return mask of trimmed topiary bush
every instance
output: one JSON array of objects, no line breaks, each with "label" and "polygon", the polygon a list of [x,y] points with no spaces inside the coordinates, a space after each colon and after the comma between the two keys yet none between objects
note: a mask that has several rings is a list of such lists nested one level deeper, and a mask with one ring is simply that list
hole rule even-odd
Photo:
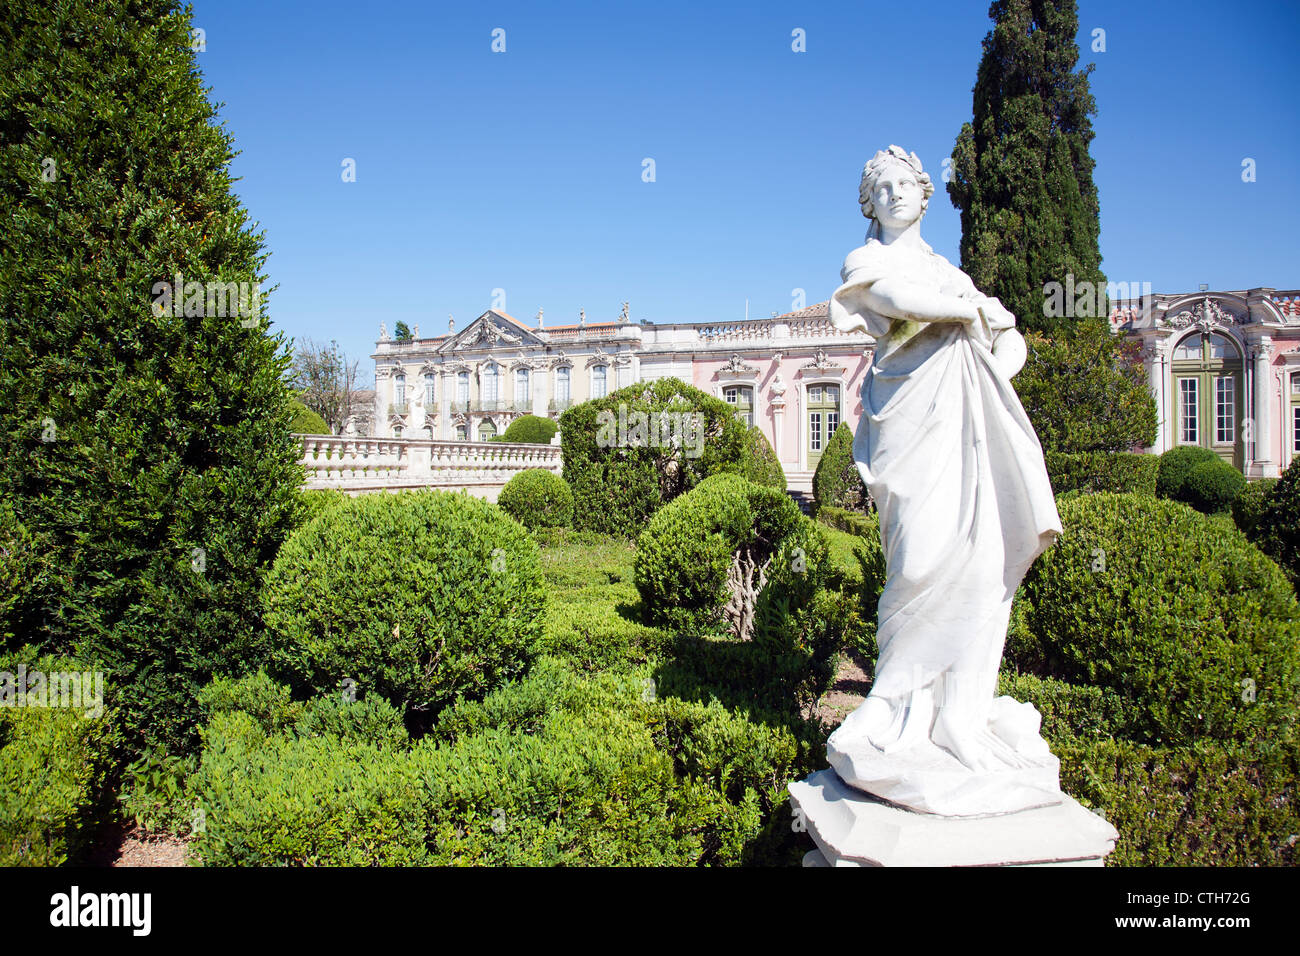
[{"label": "trimmed topiary bush", "polygon": [[512,421],[501,436],[494,437],[494,441],[517,443],[549,444],[558,430],[558,423],[550,418],[532,415],[523,415]]},{"label": "trimmed topiary bush", "polygon": [[331,434],[329,426],[321,416],[295,399],[292,403],[294,417],[289,429],[296,434],[327,435]]},{"label": "trimmed topiary bush", "polygon": [[847,423],[841,423],[832,436],[819,461],[813,477],[813,492],[818,508],[834,507],[862,513],[871,510],[870,498],[853,456],[853,431]]},{"label": "trimmed topiary bush", "polygon": [[273,637],[275,667],[301,688],[334,692],[345,679],[352,679],[359,693],[376,692],[410,715],[427,716],[458,696],[479,696],[524,671],[541,631],[544,596],[537,547],[525,530],[495,506],[464,494],[422,491],[361,496],[346,507],[326,510],[291,536],[276,559],[264,596],[266,623]]},{"label": "trimmed topiary bush", "polygon": [[293,414],[283,376],[290,361],[283,336],[268,329],[267,282],[265,240],[233,188],[234,139],[205,90],[189,12],[174,5],[121,3],[69,7],[59,13],[28,0],[1,5],[0,172],[5,211],[0,222],[0,491],[30,532],[44,539],[43,561],[60,583],[41,609],[40,631],[25,638],[45,650],[74,656],[113,675],[121,715],[136,753],[152,745],[177,751],[197,743],[195,695],[214,675],[255,667],[264,660],[257,598],[266,572],[294,521],[302,449],[289,432]]},{"label": "trimmed topiary bush", "polygon": [[1292,731],[1297,712],[1295,689],[1300,673],[1300,608],[1282,572],[1234,527],[1201,514],[1183,504],[1135,495],[1100,493],[1057,499],[1066,533],[1032,566],[1024,582],[1028,629],[1040,643],[1045,674],[1078,684],[1091,684],[1115,690],[1132,710],[1126,719],[1138,741],[1178,746],[1203,738],[1246,741],[1286,738]]},{"label": "trimmed topiary bush", "polygon": [[1234,521],[1247,537],[1257,544],[1255,530],[1259,520],[1265,513],[1271,493],[1278,480],[1273,478],[1264,478],[1248,482],[1247,485],[1232,503],[1230,510]]},{"label": "trimmed topiary bush", "polygon": [[745,463],[746,426],[737,419],[734,407],[676,379],[667,378],[623,388],[602,399],[585,402],[568,409],[560,419],[564,476],[574,494],[574,528],[635,538],[658,508],[690,489],[711,474],[736,470]]},{"label": "trimmed topiary bush", "polygon": [[634,574],[647,623],[692,634],[726,631],[740,639],[752,638],[760,608],[778,596],[792,610],[804,606],[824,583],[827,570],[827,544],[815,525],[803,515],[787,495],[728,474],[713,476],[657,513],[638,540]]},{"label": "trimmed topiary bush", "polygon": [[333,508],[346,506],[351,499],[346,493],[337,489],[307,489],[300,492],[301,509],[297,526],[304,525],[324,511]]},{"label": "trimmed topiary bush", "polygon": [[528,469],[512,477],[501,490],[497,503],[502,509],[528,528],[557,527],[567,527],[571,524],[573,513],[573,495],[567,483],[560,477],[545,469]]},{"label": "trimmed topiary bush", "polygon": [[1247,480],[1241,472],[1228,462],[1218,458],[1195,465],[1188,471],[1182,485],[1180,498],[1201,512],[1211,514],[1228,512],[1232,504],[1247,486]]},{"label": "trimmed topiary bush", "polygon": [[1090,492],[1136,493],[1155,496],[1157,477],[1161,461],[1160,456],[1122,452],[1091,452],[1071,454],[1048,451],[1044,456],[1053,489],[1057,495],[1072,490]]},{"label": "trimmed topiary bush", "polygon": [[1300,591],[1300,456],[1293,457],[1290,464],[1270,491],[1254,528],[1254,537],[1260,548],[1280,564],[1291,580],[1293,587]]},{"label": "trimmed topiary bush", "polygon": [[1212,450],[1191,445],[1172,448],[1160,455],[1157,479],[1156,492],[1159,497],[1177,500],[1184,500],[1184,485],[1189,474],[1194,467],[1203,463],[1221,460]]},{"label": "trimmed topiary bush", "polygon": [[774,488],[785,493],[787,487],[787,481],[784,471],[774,450],[764,434],[757,426],[750,426],[747,436],[747,448],[743,464],[735,472],[755,484]]}]

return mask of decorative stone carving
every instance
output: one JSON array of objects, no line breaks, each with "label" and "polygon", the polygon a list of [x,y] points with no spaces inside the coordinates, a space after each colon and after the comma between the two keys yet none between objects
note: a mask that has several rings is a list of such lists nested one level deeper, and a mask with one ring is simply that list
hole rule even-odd
[{"label": "decorative stone carving", "polygon": [[620,323],[625,323],[629,321],[629,302],[623,301],[621,311],[617,321]]},{"label": "decorative stone carving", "polygon": [[[1015,588],[1033,561],[1063,533],[1040,443],[1009,380],[1023,363],[1023,341],[1014,328],[1016,318],[922,240],[919,226],[934,186],[915,155],[892,146],[865,165],[860,193],[863,214],[873,222],[865,245],[849,253],[830,307],[831,322],[842,331],[865,329],[876,337],[875,358],[861,390],[863,412],[854,442],[855,460],[880,514],[882,535],[888,543],[887,581],[878,603],[878,656],[871,694],[829,738],[828,760],[840,779],[856,789],[912,810],[957,817],[1009,813],[1062,803],[1058,761],[1039,734],[1040,717],[1034,707],[994,693]],[[829,364],[820,349],[813,368]]]},{"label": "decorative stone carving", "polygon": [[801,367],[805,369],[824,370],[834,367],[832,362],[828,359],[827,354],[824,349],[818,349],[815,354],[815,358],[810,362]]},{"label": "decorative stone carving", "polygon": [[381,322],[380,325],[379,340],[382,342],[390,341],[385,322]]},{"label": "decorative stone carving", "polygon": [[1216,326],[1229,326],[1239,324],[1235,316],[1221,307],[1217,302],[1207,296],[1190,310],[1184,310],[1171,317],[1166,316],[1163,323],[1176,329],[1183,329],[1195,325],[1205,332],[1209,332]]},{"label": "decorative stone carving", "polygon": [[738,353],[732,353],[727,363],[722,367],[722,371],[745,373],[758,373],[756,368],[743,362]]}]

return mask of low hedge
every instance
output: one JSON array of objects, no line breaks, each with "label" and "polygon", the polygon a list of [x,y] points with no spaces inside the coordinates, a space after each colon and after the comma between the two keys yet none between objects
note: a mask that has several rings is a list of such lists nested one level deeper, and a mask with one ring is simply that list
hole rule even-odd
[{"label": "low hedge", "polygon": [[1069,491],[1133,493],[1155,496],[1161,460],[1159,456],[1121,452],[1091,452],[1075,454],[1047,451],[1044,456],[1052,487],[1057,494]]},{"label": "low hedge", "polygon": [[1257,543],[1256,526],[1267,509],[1272,490],[1276,486],[1278,479],[1264,478],[1250,481],[1232,503],[1230,510],[1234,522],[1252,541]]},{"label": "low hedge", "polygon": [[493,505],[462,493],[424,491],[360,496],[344,508],[327,509],[288,538],[277,557],[264,592],[265,621],[271,634],[274,669],[304,691],[331,692],[347,679],[354,680],[359,697],[374,690],[413,718],[423,719],[460,695],[480,695],[523,672],[541,634],[544,600],[537,546],[522,527]]},{"label": "low hedge", "polygon": [[1237,468],[1222,459],[1199,463],[1188,471],[1182,485],[1181,498],[1198,510],[1206,514],[1227,513],[1235,499],[1247,488],[1247,480]]},{"label": "low hedge", "polygon": [[581,678],[559,661],[542,658],[525,680],[505,686],[480,701],[463,701],[443,712],[430,734],[409,750],[387,750],[334,736],[306,737],[288,732],[269,732],[257,717],[236,710],[216,713],[203,731],[204,752],[190,789],[208,822],[191,847],[207,865],[701,865],[788,860],[780,852],[791,839],[785,785],[813,770],[821,757],[809,739],[726,712],[722,706],[663,699],[655,694],[647,672]]},{"label": "low hedge", "polygon": [[526,527],[532,529],[544,527],[567,527],[572,523],[573,509],[573,496],[568,484],[560,477],[546,469],[528,469],[513,476],[501,490],[497,502],[500,507]]},{"label": "low hedge", "polygon": [[783,492],[787,491],[787,481],[785,473],[773,448],[763,432],[756,426],[751,426],[748,431],[746,449],[743,462],[735,469],[735,473],[756,484],[777,489]]}]

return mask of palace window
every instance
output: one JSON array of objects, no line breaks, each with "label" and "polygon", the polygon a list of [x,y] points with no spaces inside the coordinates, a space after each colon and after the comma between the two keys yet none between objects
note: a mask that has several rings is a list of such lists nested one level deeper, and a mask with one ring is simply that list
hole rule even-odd
[{"label": "palace window", "polygon": [[478,433],[479,440],[485,442],[490,440],[497,435],[497,428],[491,420],[485,419],[479,424]]},{"label": "palace window", "polygon": [[482,397],[484,404],[495,404],[498,400],[499,391],[498,384],[498,368],[494,363],[489,363],[484,370],[482,380],[483,393]]},{"label": "palace window", "polygon": [[603,398],[607,393],[607,366],[601,365],[597,365],[592,368],[592,398]]},{"label": "palace window", "polygon": [[406,404],[406,378],[403,373],[399,373],[394,377],[395,387],[395,404],[400,406]]},{"label": "palace window", "polygon": [[1178,382],[1179,387],[1180,417],[1180,429],[1179,442],[1186,444],[1195,444],[1199,443],[1198,421],[1199,401],[1198,390],[1199,380],[1195,378],[1180,378]]},{"label": "palace window", "polygon": [[456,404],[463,408],[468,405],[470,388],[469,381],[469,373],[466,371],[460,371],[457,376],[457,387]]},{"label": "palace window", "polygon": [[518,411],[519,407],[527,406],[531,400],[530,377],[529,369],[525,368],[516,369],[515,382],[515,402]]},{"label": "palace window", "polygon": [[462,441],[468,440],[468,430],[466,424],[458,424],[455,428],[455,435],[457,440]]},{"label": "palace window", "polygon": [[431,407],[435,405],[436,392],[435,385],[435,373],[429,372],[424,374],[424,401],[425,405]]},{"label": "palace window", "polygon": [[561,367],[556,369],[555,376],[555,398],[557,402],[565,404],[569,403],[571,395],[570,386],[570,368],[566,367]]},{"label": "palace window", "polygon": [[736,408],[736,416],[750,426],[754,424],[753,407],[753,388],[748,386],[731,385],[724,387],[723,396],[725,401]]}]

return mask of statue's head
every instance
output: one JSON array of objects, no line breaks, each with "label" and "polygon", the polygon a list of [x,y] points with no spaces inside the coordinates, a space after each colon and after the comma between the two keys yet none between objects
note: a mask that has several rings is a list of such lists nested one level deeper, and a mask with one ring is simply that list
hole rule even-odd
[{"label": "statue's head", "polygon": [[918,156],[892,144],[887,150],[879,151],[864,167],[860,185],[860,202],[863,215],[877,223],[908,225],[922,217],[927,209],[929,198],[934,194],[934,186],[930,177],[923,169]]}]

